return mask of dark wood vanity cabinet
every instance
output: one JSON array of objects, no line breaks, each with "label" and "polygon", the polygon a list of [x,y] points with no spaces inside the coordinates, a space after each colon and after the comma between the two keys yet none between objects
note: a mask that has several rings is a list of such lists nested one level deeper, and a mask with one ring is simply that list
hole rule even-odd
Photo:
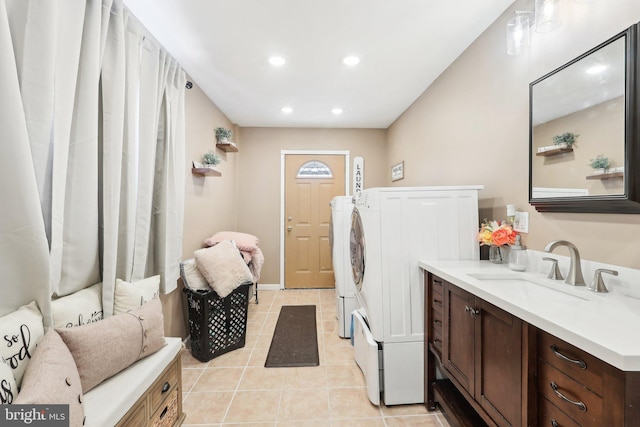
[{"label": "dark wood vanity cabinet", "polygon": [[538,407],[539,419],[544,421],[539,425],[562,426],[626,426],[640,426],[640,372],[624,372],[612,366],[584,351],[539,329],[537,333],[538,357],[537,365]]},{"label": "dark wood vanity cabinet", "polygon": [[[530,388],[529,375],[533,373],[535,358],[531,352],[535,350],[535,335],[532,328],[520,319],[433,274],[428,274],[426,300],[428,309],[426,319],[427,343],[427,388],[425,392],[427,406],[433,409],[434,401],[439,403],[452,425],[526,426],[535,419],[535,414],[530,418]],[[436,381],[435,372],[436,365],[445,378]],[[443,308],[439,313],[440,300]],[[439,335],[442,343],[438,346]]]},{"label": "dark wood vanity cabinet", "polygon": [[[426,289],[425,296],[425,405],[432,411],[439,403],[452,426],[488,426],[613,427],[640,427],[640,372],[623,372],[588,353],[542,330],[536,328],[507,312],[433,274],[425,274]],[[436,379],[436,366],[441,373],[444,378]]]},{"label": "dark wood vanity cabinet", "polygon": [[[523,387],[523,372],[527,372],[523,365],[528,363],[528,359],[523,356],[523,338],[528,338],[527,325],[519,319],[464,290],[433,275],[429,275],[429,288],[437,289],[442,288],[443,303],[442,352],[437,353],[434,319],[440,314],[434,312],[434,300],[440,296],[438,289],[427,292],[431,299],[431,306],[426,318],[431,318],[428,341],[437,358],[441,371],[457,388],[471,406],[487,424],[502,426],[525,426],[527,409],[526,391]],[[429,373],[429,366],[425,372]]]}]

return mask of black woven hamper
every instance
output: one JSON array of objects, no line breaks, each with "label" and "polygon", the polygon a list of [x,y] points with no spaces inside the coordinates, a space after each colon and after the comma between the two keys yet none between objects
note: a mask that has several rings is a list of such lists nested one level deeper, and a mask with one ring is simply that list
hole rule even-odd
[{"label": "black woven hamper", "polygon": [[214,290],[205,290],[184,288],[183,291],[187,297],[192,355],[200,361],[205,362],[228,352],[245,346],[249,292],[252,282],[248,282],[241,285],[223,299]]}]

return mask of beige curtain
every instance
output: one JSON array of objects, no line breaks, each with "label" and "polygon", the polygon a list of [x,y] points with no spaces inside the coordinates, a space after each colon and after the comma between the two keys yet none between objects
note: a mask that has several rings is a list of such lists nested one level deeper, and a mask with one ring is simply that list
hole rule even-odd
[{"label": "beige curtain", "polygon": [[3,104],[2,124],[11,137],[0,162],[7,163],[0,173],[7,174],[0,187],[0,198],[14,201],[8,210],[0,214],[0,233],[15,233],[14,242],[3,238],[0,244],[0,272],[18,281],[30,280],[28,286],[0,285],[0,293],[10,296],[1,303],[3,313],[33,299],[48,305],[48,298],[69,294],[102,280],[105,315],[112,313],[114,279],[134,280],[161,273],[163,292],[171,292],[176,286],[182,241],[183,174],[176,172],[184,168],[184,72],[122,6],[122,0],[0,0],[0,33],[3,93],[10,96]]}]

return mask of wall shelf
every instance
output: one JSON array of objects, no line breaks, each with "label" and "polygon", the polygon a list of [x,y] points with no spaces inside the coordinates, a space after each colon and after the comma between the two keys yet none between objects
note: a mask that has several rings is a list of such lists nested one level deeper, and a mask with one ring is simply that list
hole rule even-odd
[{"label": "wall shelf", "polygon": [[236,145],[231,143],[226,144],[216,143],[216,147],[220,149],[225,152],[238,152],[238,149]]},{"label": "wall shelf", "polygon": [[556,148],[558,149],[554,149],[536,153],[536,156],[549,156],[566,153],[573,152],[573,148]]},{"label": "wall shelf", "polygon": [[586,176],[586,179],[591,180],[597,179],[598,180],[608,179],[615,178],[623,178],[624,174],[623,172],[610,172],[612,173],[607,173],[597,174]]},{"label": "wall shelf", "polygon": [[192,174],[196,175],[205,176],[222,176],[221,172],[218,171],[214,169],[205,167],[201,168],[192,167]]}]

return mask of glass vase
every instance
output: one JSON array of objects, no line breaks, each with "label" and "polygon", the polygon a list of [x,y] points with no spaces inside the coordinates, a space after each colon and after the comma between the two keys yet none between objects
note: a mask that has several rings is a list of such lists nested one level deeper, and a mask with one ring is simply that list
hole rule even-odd
[{"label": "glass vase", "polygon": [[499,264],[508,263],[509,258],[508,255],[508,246],[504,245],[502,246],[490,245],[489,250],[489,261],[493,263]]}]

